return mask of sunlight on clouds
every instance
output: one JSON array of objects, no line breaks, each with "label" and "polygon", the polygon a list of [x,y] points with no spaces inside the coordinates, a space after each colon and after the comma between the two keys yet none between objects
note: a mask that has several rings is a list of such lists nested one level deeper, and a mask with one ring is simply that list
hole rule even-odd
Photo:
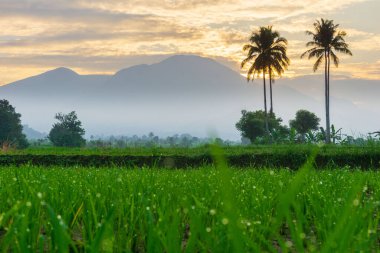
[{"label": "sunlight on clouds", "polygon": [[371,64],[364,62],[355,63],[347,64],[344,69],[354,77],[359,78],[376,79],[380,79],[380,61],[375,62],[377,63],[371,63]]},{"label": "sunlight on clouds", "polygon": [[27,66],[23,65],[16,66],[10,65],[9,67],[5,66],[2,64],[0,67],[0,84],[6,84],[12,81],[18,80],[30,77],[30,76],[34,76],[46,71],[47,69],[44,67]]},{"label": "sunlight on clouds", "polygon": [[374,35],[370,36],[363,36],[363,37],[359,39],[353,40],[350,44],[353,50],[373,51],[380,51],[380,35]]},{"label": "sunlight on clouds", "polygon": [[[289,52],[292,62],[285,76],[290,77],[301,75],[312,74],[312,61],[302,60],[298,57],[306,49],[305,44],[310,39],[304,32],[311,29],[314,21],[320,17],[334,18],[335,13],[339,13],[367,0],[270,0],[266,1],[250,0],[151,0],[147,1],[135,0],[124,1],[114,0],[54,0],[1,0],[0,5],[0,56],[2,60],[0,85],[60,66],[70,67],[84,74],[95,73],[105,73],[110,74],[124,67],[143,62],[151,63],[170,55],[183,53],[200,55],[216,59],[238,71],[239,62],[244,58],[242,46],[246,43],[251,32],[259,26],[271,25],[289,40]],[[349,33],[347,39],[354,52],[372,51],[380,56],[380,35],[355,29],[343,22],[341,27]],[[333,72],[353,76],[359,76],[365,78],[380,78],[376,69],[379,65],[378,61],[360,58],[360,63],[348,57],[344,57],[341,67]],[[367,72],[359,64],[365,64],[372,67]]]}]

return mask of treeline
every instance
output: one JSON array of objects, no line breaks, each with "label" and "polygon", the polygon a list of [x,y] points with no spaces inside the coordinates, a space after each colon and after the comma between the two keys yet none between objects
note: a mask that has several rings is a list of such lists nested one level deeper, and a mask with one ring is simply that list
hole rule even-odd
[{"label": "treeline", "polygon": [[[267,116],[263,110],[251,112],[243,110],[241,118],[235,127],[241,132],[243,144],[295,144],[299,143],[310,144],[316,144],[325,142],[327,133],[325,129],[320,124],[320,119],[313,113],[306,110],[301,110],[297,111],[294,119],[290,120],[288,125],[284,124],[281,118],[276,117],[275,113],[269,113]],[[380,143],[380,132],[369,133],[368,135],[356,137],[343,133],[342,129],[332,125],[330,127],[330,133],[331,143],[343,145],[361,145],[376,144]]]},{"label": "treeline", "polygon": [[[57,121],[52,127],[47,138],[28,142],[25,135],[22,133],[21,116],[7,100],[0,100],[0,148],[4,151],[16,148],[25,148],[31,145],[37,147],[46,146],[69,147],[108,148],[124,148],[131,147],[136,148],[141,147],[145,148],[160,147],[176,148],[174,147],[187,148],[198,147],[213,143],[216,143],[221,146],[226,146],[259,144],[293,144],[302,143],[315,144],[324,142],[326,138],[326,132],[324,128],[319,125],[320,119],[313,113],[306,110],[299,110],[296,114],[294,119],[289,122],[289,126],[283,124],[282,119],[277,117],[274,112],[267,114],[263,111],[257,111],[251,112],[243,110],[241,119],[236,123],[236,127],[242,134],[241,142],[237,142],[226,140],[219,138],[200,138],[185,134],[162,137],[157,136],[153,133],[141,136],[121,136],[99,137],[91,136],[90,140],[84,139],[85,131],[80,120],[74,111],[67,114],[58,113],[55,117]],[[333,144],[366,145],[370,143],[380,143],[380,132],[376,132],[363,137],[354,137],[342,133],[342,129],[337,129],[332,124],[330,136]]]},{"label": "treeline", "polygon": [[57,121],[52,127],[46,139],[33,140],[28,143],[26,137],[22,132],[23,126],[21,125],[20,114],[16,112],[14,107],[6,100],[0,100],[0,146],[3,151],[15,148],[25,148],[30,145],[39,147],[44,146],[70,147],[111,148],[142,147],[180,147],[187,148],[196,147],[212,143],[217,143],[222,146],[229,146],[239,144],[236,142],[228,141],[217,138],[200,138],[192,136],[188,134],[175,135],[163,138],[155,135],[152,132],[147,135],[139,136],[135,135],[131,137],[125,136],[98,137],[92,136],[89,141],[84,138],[85,130],[75,111],[73,111],[67,114],[57,113],[55,117]]},{"label": "treeline", "polygon": [[189,134],[177,134],[163,138],[156,135],[152,132],[147,135],[140,136],[134,135],[130,137],[128,136],[112,136],[105,138],[101,138],[91,137],[87,144],[88,147],[106,148],[111,147],[111,148],[144,147],[148,148],[157,147],[163,147],[176,148],[174,147],[188,148],[197,147],[213,143],[217,143],[222,146],[230,146],[239,144],[239,142],[235,142],[227,140],[223,140],[220,138],[203,138],[195,137]]},{"label": "treeline", "polygon": [[[159,137],[152,132],[147,135],[137,136],[139,135],[127,136],[91,136],[89,140],[87,140],[84,146],[90,148],[152,148],[156,147],[171,148],[192,148],[217,143],[221,146],[232,146],[241,144],[237,141],[224,140],[220,138],[201,138],[193,136],[189,134],[176,134],[171,136],[165,137]],[[41,139],[29,141],[32,147],[42,147],[53,146],[53,143],[47,138]]]}]

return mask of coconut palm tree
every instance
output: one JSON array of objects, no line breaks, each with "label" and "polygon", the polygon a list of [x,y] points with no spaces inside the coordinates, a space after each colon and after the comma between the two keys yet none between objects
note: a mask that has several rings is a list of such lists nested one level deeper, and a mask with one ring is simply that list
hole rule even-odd
[{"label": "coconut palm tree", "polygon": [[247,81],[253,80],[257,76],[262,75],[263,79],[264,97],[264,109],[266,117],[265,125],[267,134],[269,134],[267,106],[266,78],[266,74],[269,74],[270,84],[270,91],[271,107],[270,112],[273,113],[272,90],[272,82],[273,74],[281,75],[287,67],[289,63],[289,59],[286,55],[286,47],[287,43],[286,39],[280,37],[278,32],[272,30],[272,26],[260,27],[258,31],[252,33],[249,44],[244,45],[243,50],[247,55],[241,64],[241,68],[244,68],[247,63],[252,63],[247,73]]},{"label": "coconut palm tree", "polygon": [[278,31],[272,31],[272,27],[268,27],[268,33],[270,33],[272,38],[269,51],[270,57],[270,62],[268,68],[269,79],[270,89],[270,113],[273,114],[273,92],[272,85],[274,81],[274,76],[276,75],[280,77],[285,71],[290,63],[290,61],[286,54],[287,46],[287,40],[279,35]]},{"label": "coconut palm tree", "polygon": [[349,47],[344,38],[346,36],[346,32],[342,31],[338,31],[339,24],[335,25],[332,20],[326,20],[322,19],[319,21],[318,19],[314,24],[314,31],[307,31],[306,34],[312,36],[312,40],[305,45],[308,47],[313,47],[301,55],[301,59],[308,54],[308,59],[317,58],[317,60],[314,64],[313,69],[315,73],[318,69],[324,60],[325,72],[325,100],[326,122],[326,134],[325,139],[326,143],[331,143],[330,114],[330,65],[331,59],[337,68],[339,64],[339,59],[336,54],[337,52],[353,56],[352,53],[349,49]]}]

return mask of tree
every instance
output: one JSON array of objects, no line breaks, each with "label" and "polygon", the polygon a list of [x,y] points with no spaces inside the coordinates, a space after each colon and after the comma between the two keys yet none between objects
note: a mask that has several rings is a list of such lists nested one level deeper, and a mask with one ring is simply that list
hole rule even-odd
[{"label": "tree", "polygon": [[300,110],[296,112],[296,116],[295,119],[290,121],[290,127],[295,129],[301,136],[303,142],[305,139],[305,135],[310,131],[314,130],[314,131],[318,130],[320,119],[313,113],[306,110]]},{"label": "tree", "polygon": [[85,140],[83,137],[85,131],[82,127],[81,120],[80,122],[74,110],[68,114],[64,114],[60,113],[56,114],[55,118],[60,122],[54,124],[50,132],[48,137],[51,142],[56,146],[63,147],[79,147],[85,145]]},{"label": "tree", "polygon": [[305,33],[312,36],[312,40],[305,45],[308,47],[313,47],[301,55],[301,59],[306,55],[308,55],[308,60],[314,57],[318,58],[313,67],[315,73],[324,60],[325,70],[325,100],[326,122],[326,143],[331,143],[330,113],[330,64],[331,58],[335,66],[338,67],[339,63],[339,59],[336,54],[337,52],[353,56],[352,53],[349,49],[349,45],[345,42],[344,37],[346,36],[346,32],[342,31],[338,31],[339,25],[335,25],[332,20],[326,20],[322,19],[319,21],[318,19],[314,24],[314,32],[308,31]]},{"label": "tree", "polygon": [[21,124],[21,114],[15,112],[15,108],[6,100],[0,100],[0,146],[4,148],[10,147],[23,148],[27,148],[28,144],[26,137],[22,132],[23,128]]},{"label": "tree", "polygon": [[274,81],[274,75],[281,76],[285,71],[290,63],[290,59],[287,56],[287,40],[279,35],[278,31],[272,31],[272,27],[270,25],[267,29],[268,34],[271,36],[270,46],[268,54],[270,55],[268,70],[270,89],[270,113],[273,113],[273,92],[272,85]]},{"label": "tree", "polygon": [[282,119],[280,118],[276,118],[275,114],[273,113],[268,116],[262,110],[251,112],[243,110],[241,119],[236,124],[236,128],[240,131],[243,138],[248,138],[252,143],[256,141],[260,138],[267,137],[266,126],[266,120],[268,120],[268,127],[271,132],[277,132],[282,133],[286,132],[286,128],[281,125]]},{"label": "tree", "polygon": [[247,57],[241,62],[241,69],[248,63],[252,62],[252,66],[248,69],[247,78],[248,82],[256,76],[260,76],[261,73],[263,77],[264,99],[264,109],[266,117],[265,124],[266,133],[269,134],[269,129],[267,111],[266,79],[266,74],[269,73],[270,89],[270,104],[271,102],[270,112],[273,113],[272,90],[272,82],[273,74],[281,75],[287,67],[290,61],[286,55],[286,50],[287,40],[279,36],[278,32],[272,30],[272,26],[260,27],[258,32],[253,32],[250,38],[250,44],[246,44],[243,48],[243,51],[247,52]]}]

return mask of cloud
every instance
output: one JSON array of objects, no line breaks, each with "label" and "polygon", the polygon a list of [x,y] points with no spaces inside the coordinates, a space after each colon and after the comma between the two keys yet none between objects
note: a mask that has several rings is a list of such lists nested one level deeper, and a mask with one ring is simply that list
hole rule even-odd
[{"label": "cloud", "polygon": [[[270,0],[266,1],[246,0],[133,0],[126,1],[112,0],[0,0],[0,58],[7,65],[0,69],[1,83],[16,80],[16,72],[29,73],[49,67],[67,66],[76,68],[88,73],[95,72],[110,73],[123,66],[122,61],[130,63],[132,58],[136,63],[155,61],[157,55],[165,55],[179,53],[192,53],[219,59],[231,66],[237,66],[244,56],[241,48],[247,41],[251,31],[262,25],[271,25],[289,40],[289,52],[292,62],[287,75],[302,75],[310,72],[310,62],[298,58],[305,49],[305,42],[310,39],[303,32],[311,27],[316,18],[325,16],[333,18],[335,14],[362,4],[366,0]],[[380,55],[380,34],[368,32],[350,27],[348,22],[343,22],[341,27],[349,33],[347,39],[355,53],[372,52],[371,60],[368,55],[355,59],[344,58],[344,64],[339,71],[353,75],[355,68],[359,68],[358,62],[374,63],[374,55]],[[369,77],[377,76],[377,71],[360,72]],[[18,71],[9,71],[13,67]]]}]

